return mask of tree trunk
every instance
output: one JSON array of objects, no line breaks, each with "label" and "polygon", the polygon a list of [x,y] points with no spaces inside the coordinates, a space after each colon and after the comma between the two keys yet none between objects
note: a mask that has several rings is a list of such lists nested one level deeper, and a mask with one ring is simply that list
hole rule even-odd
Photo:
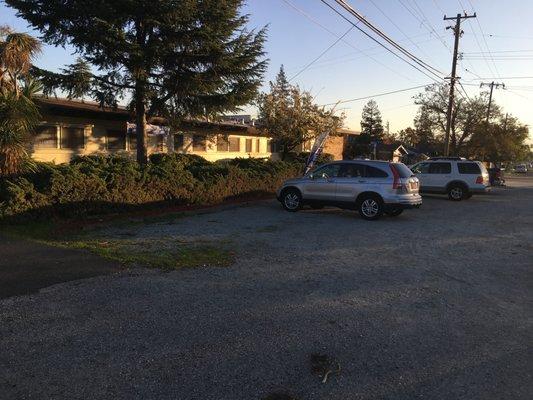
[{"label": "tree trunk", "polygon": [[136,127],[137,149],[137,162],[143,165],[147,163],[147,143],[146,120],[145,88],[144,82],[137,80],[136,85],[135,95],[136,109]]}]

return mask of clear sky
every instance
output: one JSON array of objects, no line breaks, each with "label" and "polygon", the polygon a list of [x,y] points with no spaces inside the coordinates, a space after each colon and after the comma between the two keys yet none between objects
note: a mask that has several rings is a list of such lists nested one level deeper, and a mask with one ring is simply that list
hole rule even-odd
[{"label": "clear sky", "polygon": [[[530,20],[533,13],[533,1],[529,0],[390,0],[347,0],[353,7],[392,38],[424,61],[446,74],[450,74],[453,44],[453,33],[445,28],[453,21],[443,21],[443,15],[453,16],[464,10],[469,14],[477,12],[477,19],[463,20],[464,34],[460,42],[460,51],[464,54],[457,71],[468,94],[472,96],[480,92],[479,82],[505,82],[508,90],[494,90],[494,100],[509,112],[533,128],[533,25]],[[316,94],[316,101],[320,104],[334,103],[338,100],[357,98],[430,83],[429,78],[384,50],[354,28],[347,35],[307,69],[291,81]],[[268,24],[268,40],[266,48],[270,62],[265,82],[265,90],[269,80],[274,78],[282,63],[290,79],[342,36],[351,26],[319,0],[249,0],[243,11],[250,14],[250,28],[259,28]],[[411,125],[417,109],[411,97],[419,90],[405,92],[376,98],[385,122],[389,120],[391,133]],[[46,46],[37,63],[41,67],[56,70],[75,59],[72,50]],[[339,105],[347,115],[346,126],[358,130],[362,107],[367,99]],[[7,24],[18,30],[32,32],[30,28],[0,1],[0,24]],[[511,77],[530,77],[527,79],[508,79]]]}]

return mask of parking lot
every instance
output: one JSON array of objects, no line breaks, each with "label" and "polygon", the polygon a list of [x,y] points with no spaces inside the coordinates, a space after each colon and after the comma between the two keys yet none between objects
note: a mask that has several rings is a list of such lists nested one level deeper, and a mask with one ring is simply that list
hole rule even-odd
[{"label": "parking lot", "polygon": [[[237,261],[229,267],[208,267],[167,272],[135,268],[114,274],[54,285],[29,296],[12,297],[0,301],[0,399],[340,399],[529,399],[533,390],[533,297],[533,176],[508,179],[508,188],[496,188],[491,194],[456,203],[439,196],[425,197],[422,208],[372,222],[361,220],[355,212],[330,208],[287,213],[274,200],[135,226],[122,225],[99,233],[103,237],[219,244],[235,251]],[[326,362],[323,372],[313,369],[313,361],[318,357]]]}]

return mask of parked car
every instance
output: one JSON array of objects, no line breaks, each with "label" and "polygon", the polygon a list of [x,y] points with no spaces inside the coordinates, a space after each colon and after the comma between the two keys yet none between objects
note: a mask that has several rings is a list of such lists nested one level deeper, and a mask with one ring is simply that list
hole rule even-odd
[{"label": "parked car", "polygon": [[277,191],[277,198],[285,209],[293,212],[298,210],[304,205],[309,205],[315,208],[321,208],[327,205],[337,206],[341,208],[358,210],[362,218],[369,220],[379,219],[384,213],[393,216],[399,216],[406,208],[418,208],[423,201],[419,193],[419,182],[408,167],[401,163],[393,163],[384,161],[354,160],[352,161],[337,161],[320,166],[313,171],[302,177],[286,181]]},{"label": "parked car", "polygon": [[519,164],[514,167],[515,174],[516,173],[527,173],[528,170],[526,165],[524,164]]},{"label": "parked car", "polygon": [[486,193],[490,190],[489,185],[489,174],[483,163],[456,157],[445,157],[441,158],[433,158],[413,165],[411,169],[420,182],[420,192],[424,193],[447,194],[451,200],[458,201],[470,198],[474,194]]},{"label": "parked car", "polygon": [[491,186],[503,186],[505,183],[504,175],[502,169],[497,167],[493,167],[488,169],[489,177],[489,182]]}]

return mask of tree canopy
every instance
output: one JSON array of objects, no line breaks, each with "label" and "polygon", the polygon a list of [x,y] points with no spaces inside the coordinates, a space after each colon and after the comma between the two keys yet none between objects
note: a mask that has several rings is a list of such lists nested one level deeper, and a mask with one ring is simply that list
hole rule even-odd
[{"label": "tree canopy", "polygon": [[35,72],[50,89],[59,88],[76,97],[88,94],[102,104],[115,105],[121,98],[131,100],[130,107],[136,118],[137,132],[137,157],[139,162],[146,162],[146,118],[155,114],[166,117],[172,122],[178,122],[183,118],[209,115],[235,110],[254,99],[266,67],[263,48],[266,32],[264,28],[258,31],[247,31],[246,26],[249,16],[239,13],[244,0],[212,0],[190,1],[166,0],[101,0],[97,1],[73,0],[6,0],[7,4],[18,11],[17,15],[27,20],[35,28],[40,31],[45,42],[56,46],[73,45],[80,59],[60,73],[53,73],[35,68]]},{"label": "tree canopy", "polygon": [[25,33],[13,32],[9,27],[0,27],[0,175],[14,174],[20,172],[24,161],[27,157],[26,145],[30,137],[30,133],[39,120],[39,112],[32,99],[40,87],[31,77],[29,73],[32,61],[41,49],[40,41]]},{"label": "tree canopy", "polygon": [[[518,160],[527,158],[529,151],[526,141],[528,136],[528,127],[520,123],[517,118],[503,114],[501,107],[492,100],[491,110],[488,123],[486,117],[488,102],[488,93],[484,92],[477,96],[468,98],[460,96],[455,99],[452,116],[450,143],[450,148],[452,155],[471,157],[476,159],[498,163],[503,161]],[[419,104],[419,109],[414,121],[414,128],[406,128],[397,134],[399,140],[408,145],[415,147],[420,151],[429,155],[439,155],[443,152],[448,96],[448,86],[435,84],[427,87],[424,92],[414,96],[415,104]]]},{"label": "tree canopy", "polygon": [[259,112],[259,118],[261,125],[276,142],[282,146],[282,158],[304,143],[313,141],[318,135],[325,131],[335,133],[342,125],[344,115],[336,116],[333,110],[328,110],[314,103],[314,98],[311,93],[302,90],[297,86],[291,85],[288,81],[282,65],[274,83],[270,81],[270,92],[261,94],[257,103]]}]

